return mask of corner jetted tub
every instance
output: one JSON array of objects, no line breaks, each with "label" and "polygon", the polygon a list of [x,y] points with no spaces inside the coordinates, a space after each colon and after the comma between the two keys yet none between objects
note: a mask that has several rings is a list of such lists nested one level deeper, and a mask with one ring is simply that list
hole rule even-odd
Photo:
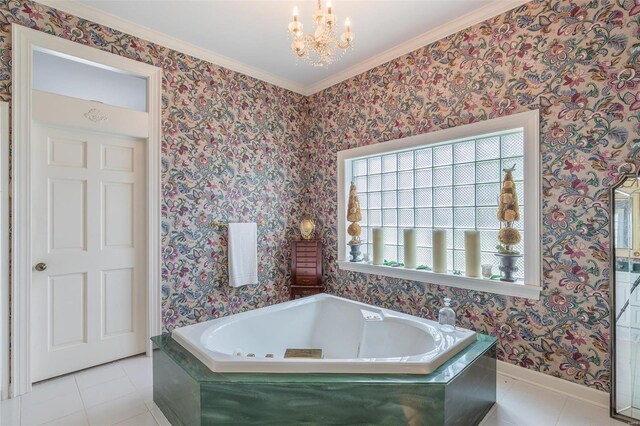
[{"label": "corner jetted tub", "polygon": [[[476,332],[458,328],[452,333],[441,332],[437,322],[325,294],[287,302],[176,329],[172,332],[172,338],[194,355],[213,372],[256,373],[353,373],[376,374],[429,374],[476,340]],[[321,358],[284,358],[287,349],[321,350]]]}]

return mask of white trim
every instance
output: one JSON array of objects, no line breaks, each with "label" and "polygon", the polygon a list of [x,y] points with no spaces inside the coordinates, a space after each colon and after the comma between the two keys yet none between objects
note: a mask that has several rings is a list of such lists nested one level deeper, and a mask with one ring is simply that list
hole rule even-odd
[{"label": "white trim", "polygon": [[483,21],[525,4],[531,0],[496,0],[467,14],[439,26],[383,52],[368,58],[361,62],[312,84],[306,86],[278,76],[204,48],[195,45],[158,31],[151,29],[77,1],[61,0],[37,0],[40,3],[91,21],[155,43],[261,80],[306,96],[311,95],[369,70]]},{"label": "white trim", "polygon": [[547,374],[525,368],[509,363],[502,361],[497,361],[497,372],[502,375],[559,393],[575,399],[578,399],[602,407],[609,408],[609,400],[610,394],[605,392],[594,389]]},{"label": "white trim", "polygon": [[[31,205],[29,197],[30,179],[30,147],[32,75],[32,59],[34,50],[44,50],[55,54],[70,56],[105,68],[117,70],[148,79],[148,90],[149,136],[146,150],[148,158],[147,167],[148,250],[147,273],[149,301],[147,324],[148,337],[161,331],[160,294],[161,277],[160,266],[160,212],[161,92],[161,69],[150,65],[76,43],[12,23],[12,85],[14,89],[12,98],[13,124],[12,190],[13,236],[12,242],[11,319],[11,397],[27,393],[31,388],[30,359],[30,312],[31,250],[30,219]],[[151,346],[147,343],[147,354],[151,353]]]},{"label": "white trim", "polygon": [[524,298],[538,300],[540,296],[540,292],[541,288],[539,286],[516,283],[510,283],[497,280],[492,280],[447,274],[440,274],[429,271],[410,269],[406,269],[402,267],[394,267],[345,261],[337,261],[339,269],[344,270],[390,277],[426,283],[434,283],[440,285],[504,295]]},{"label": "white trim", "polygon": [[[31,389],[30,376],[29,345],[30,337],[29,322],[30,314],[29,305],[30,293],[29,289],[31,268],[30,263],[31,256],[29,246],[30,232],[19,218],[30,216],[31,206],[30,199],[19,194],[26,194],[30,184],[29,162],[30,154],[30,98],[32,75],[32,63],[31,44],[27,38],[21,35],[24,31],[17,31],[17,26],[12,23],[12,81],[13,85],[12,106],[13,148],[12,157],[12,236],[11,321],[11,387],[10,392],[11,398],[27,392]],[[16,80],[17,69],[21,74],[20,79]],[[21,244],[17,241],[25,239],[28,244]]]},{"label": "white trim", "polygon": [[10,334],[9,299],[9,204],[9,133],[9,102],[0,102],[0,302],[0,400],[9,398],[9,379],[10,375],[9,366],[9,338]]},{"label": "white trim", "polygon": [[147,81],[147,96],[149,119],[149,133],[147,151],[147,208],[148,212],[147,223],[147,282],[148,298],[147,313],[148,317],[147,326],[147,357],[152,355],[153,347],[149,337],[161,334],[162,330],[162,314],[161,297],[162,277],[161,270],[162,266],[161,261],[161,164],[162,142],[161,102],[162,96],[162,69],[154,67],[149,69]]},{"label": "white trim", "polygon": [[305,95],[306,91],[304,87],[299,84],[215,52],[166,34],[103,11],[97,8],[76,1],[62,0],[37,0],[42,4],[108,27],[122,32],[157,44],[179,52],[184,53],[237,72],[294,92]]},{"label": "white trim", "polygon": [[524,130],[525,150],[524,172],[526,189],[524,199],[524,206],[540,206],[541,181],[540,177],[539,126],[539,110],[532,110],[521,113],[395,140],[345,150],[337,152],[338,177],[338,265],[340,269],[369,273],[482,291],[496,290],[491,292],[501,294],[538,299],[542,283],[542,259],[540,231],[542,216],[539,208],[532,216],[537,216],[537,220],[529,218],[524,230],[525,252],[525,285],[505,283],[493,286],[497,283],[453,275],[439,274],[400,268],[384,267],[347,261],[346,208],[347,196],[351,179],[350,170],[345,164],[352,159],[385,153],[396,152],[436,143],[448,142],[520,128]]},{"label": "white trim", "polygon": [[318,92],[384,64],[442,39],[486,20],[492,18],[524,4],[532,0],[497,0],[451,21],[439,26],[376,55],[331,76],[305,87],[303,94],[308,96]]}]

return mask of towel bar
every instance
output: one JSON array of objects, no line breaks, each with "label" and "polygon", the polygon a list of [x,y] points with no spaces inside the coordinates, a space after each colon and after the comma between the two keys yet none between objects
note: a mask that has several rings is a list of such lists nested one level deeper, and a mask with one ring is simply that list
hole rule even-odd
[{"label": "towel bar", "polygon": [[[210,226],[213,228],[218,228],[227,227],[228,225],[228,223],[222,222],[215,220],[214,220],[210,222]],[[256,221],[258,226],[264,226],[265,222],[265,220],[261,218]]]}]

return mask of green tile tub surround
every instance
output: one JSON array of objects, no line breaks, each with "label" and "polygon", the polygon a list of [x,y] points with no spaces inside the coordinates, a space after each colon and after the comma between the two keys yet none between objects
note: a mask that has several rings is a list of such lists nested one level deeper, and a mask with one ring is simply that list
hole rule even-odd
[{"label": "green tile tub surround", "polygon": [[496,377],[495,338],[479,334],[477,340],[429,375],[304,374],[214,373],[193,355],[171,338],[170,333],[151,338],[154,344],[153,363],[154,401],[173,425],[299,425],[375,424],[388,425],[477,425],[496,401]]}]

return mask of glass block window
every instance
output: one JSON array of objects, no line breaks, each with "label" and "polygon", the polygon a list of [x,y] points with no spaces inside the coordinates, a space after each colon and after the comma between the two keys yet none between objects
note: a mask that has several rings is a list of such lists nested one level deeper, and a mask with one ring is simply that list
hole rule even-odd
[{"label": "glass block window", "polygon": [[[362,209],[362,235],[365,243],[362,247],[365,258],[372,259],[372,229],[378,227],[384,228],[385,260],[403,262],[403,228],[413,228],[417,229],[417,264],[432,267],[432,250],[431,233],[434,228],[447,230],[448,260],[448,270],[464,272],[465,265],[464,242],[464,231],[476,229],[481,231],[482,264],[493,264],[493,274],[499,274],[499,262],[495,254],[500,223],[497,219],[497,209],[503,168],[515,166],[514,178],[516,182],[521,211],[521,220],[514,225],[522,231],[524,227],[525,207],[523,170],[524,166],[524,138],[522,129],[491,136],[425,146],[405,151],[356,158],[351,161],[352,177],[356,185]],[[524,263],[520,257],[518,275],[521,280],[524,276]],[[524,255],[524,232],[523,240],[516,248]]]}]

